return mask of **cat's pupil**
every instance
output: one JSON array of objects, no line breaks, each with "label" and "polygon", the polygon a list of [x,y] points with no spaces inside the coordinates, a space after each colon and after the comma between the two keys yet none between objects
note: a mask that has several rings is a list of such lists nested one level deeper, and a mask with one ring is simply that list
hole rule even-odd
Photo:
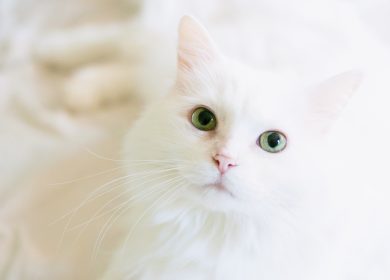
[{"label": "cat's pupil", "polygon": [[271,133],[268,137],[267,140],[269,147],[273,148],[277,147],[280,143],[281,142],[281,138],[279,134],[275,132]]},{"label": "cat's pupil", "polygon": [[198,116],[198,120],[199,122],[202,126],[206,126],[213,120],[213,116],[210,112],[205,110],[206,111],[202,111]]}]

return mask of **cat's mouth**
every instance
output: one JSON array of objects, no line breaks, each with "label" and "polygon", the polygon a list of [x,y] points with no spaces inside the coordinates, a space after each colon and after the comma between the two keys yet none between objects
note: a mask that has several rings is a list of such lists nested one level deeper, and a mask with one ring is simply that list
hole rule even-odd
[{"label": "cat's mouth", "polygon": [[229,195],[230,196],[234,198],[235,196],[233,194],[222,182],[219,181],[217,182],[209,185],[206,187],[213,188],[219,192],[222,192]]}]

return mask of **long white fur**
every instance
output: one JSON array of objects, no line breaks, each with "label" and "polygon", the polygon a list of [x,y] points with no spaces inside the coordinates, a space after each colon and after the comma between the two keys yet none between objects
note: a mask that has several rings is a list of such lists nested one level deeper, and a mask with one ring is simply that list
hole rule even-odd
[{"label": "long white fur", "polygon": [[[165,161],[147,169],[154,171],[169,169],[167,173],[175,183],[145,184],[141,192],[156,190],[156,194],[129,206],[129,212],[120,219],[129,233],[120,246],[104,279],[291,279],[347,279],[349,271],[342,266],[342,260],[347,257],[355,266],[361,261],[352,254],[350,244],[344,241],[349,228],[339,228],[339,205],[333,203],[331,177],[326,168],[325,132],[334,122],[361,80],[360,72],[348,72],[321,83],[311,89],[291,89],[286,78],[271,73],[257,72],[221,55],[205,30],[193,19],[185,16],[181,22],[179,34],[177,81],[169,95],[157,101],[141,118],[131,130],[125,142],[125,158],[129,160],[148,160]],[[227,174],[224,182],[230,193],[223,193],[208,186],[218,178],[218,172],[212,161],[213,153],[224,147],[238,162],[238,166]],[[275,129],[285,132],[289,142],[287,149],[279,154],[268,154],[257,146],[256,139],[264,130]],[[219,119],[216,132],[200,132],[192,126],[189,119],[192,110],[201,105],[209,107]],[[139,167],[127,169],[129,174],[136,174],[145,170]],[[133,196],[140,191],[136,185],[126,185],[130,191],[134,188]]]},{"label": "long white fur", "polygon": [[[25,105],[40,103],[31,115],[40,120],[36,123],[49,123],[50,129],[62,131],[74,131],[71,138],[93,137],[91,129],[75,129],[75,123],[67,121],[68,115],[61,113],[60,118],[48,109],[51,98],[69,100],[67,106],[80,111],[98,109],[106,100],[110,103],[121,102],[123,95],[132,95],[133,79],[124,79],[125,74],[116,75],[118,69],[133,69],[134,63],[138,65],[139,46],[151,45],[152,52],[147,52],[147,61],[141,59],[142,64],[147,64],[141,79],[136,79],[143,87],[139,94],[152,93],[148,96],[154,98],[163,87],[159,79],[167,72],[166,63],[171,66],[174,40],[167,40],[167,27],[175,25],[179,16],[186,12],[195,14],[210,27],[220,46],[241,59],[265,68],[287,68],[296,72],[307,81],[331,74],[356,66],[363,62],[372,65],[371,83],[365,83],[359,93],[360,101],[358,108],[338,130],[334,139],[336,150],[332,149],[332,165],[336,165],[345,181],[338,180],[331,192],[333,200],[343,211],[337,212],[339,225],[332,228],[335,233],[348,222],[350,230],[344,232],[344,240],[352,250],[346,250],[347,257],[353,251],[360,262],[346,266],[340,253],[334,260],[342,271],[356,274],[354,279],[388,279],[386,272],[389,248],[387,239],[389,228],[387,223],[388,179],[388,123],[387,81],[389,70],[377,68],[378,59],[386,65],[388,51],[387,12],[390,6],[384,1],[344,1],[340,6],[332,1],[296,1],[289,3],[285,1],[242,1],[191,1],[147,1],[142,19],[152,31],[142,29],[138,34],[134,34],[126,19],[132,14],[128,6],[138,1],[121,1],[93,0],[67,2],[66,10],[60,2],[43,0],[2,0],[0,4],[0,46],[1,86],[0,105],[3,109],[8,104],[9,96],[25,94],[28,98]],[[12,183],[26,176],[25,171],[38,164],[35,159],[37,153],[48,152],[48,137],[26,123],[20,124],[20,120],[12,121],[13,115],[4,109],[1,126],[3,132],[2,149],[7,159],[2,161],[1,192],[7,192],[10,188],[17,194],[25,194],[24,190]],[[61,273],[53,265],[39,266],[34,264],[36,254],[35,250],[32,258],[24,257],[33,270],[55,275],[47,279],[58,278]],[[90,32],[84,38],[93,38],[103,30],[110,34],[112,26],[121,30],[130,37],[105,36],[102,41],[84,41],[80,39],[85,31]],[[103,84],[118,82],[112,89],[121,93],[113,94],[106,88],[90,86],[91,75]],[[55,41],[65,44],[51,53],[42,53],[47,42]],[[263,85],[262,92],[273,92],[281,83],[278,78],[274,83]],[[112,50],[112,46],[120,51],[106,57],[108,64],[95,61],[101,53],[106,55]],[[290,71],[287,79],[283,78],[283,84],[294,92],[301,87],[287,83],[294,73]],[[83,47],[79,43],[90,46],[89,53],[97,55],[85,61],[85,51],[77,52]],[[340,279],[345,275],[328,270],[334,277],[322,275],[324,279]],[[67,270],[81,270],[79,262],[75,261]],[[19,273],[25,265],[23,260],[22,265],[13,267]],[[42,103],[40,95],[51,97]],[[165,212],[162,218],[167,220],[170,216]],[[50,67],[46,69],[47,65],[56,65],[55,71]],[[55,149],[64,152],[64,145]],[[350,158],[347,162],[342,161],[341,157]],[[163,142],[172,143],[172,137]],[[313,200],[314,206],[318,205],[318,201]],[[355,137],[349,135],[353,129]],[[79,99],[88,101],[80,104]],[[323,167],[325,173],[332,173]],[[314,183],[319,181],[313,176]],[[360,16],[356,17],[355,10]]]}]

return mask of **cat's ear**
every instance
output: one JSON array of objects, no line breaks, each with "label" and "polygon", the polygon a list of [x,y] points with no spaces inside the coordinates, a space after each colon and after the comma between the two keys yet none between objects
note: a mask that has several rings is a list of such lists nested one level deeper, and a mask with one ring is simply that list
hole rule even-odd
[{"label": "cat's ear", "polygon": [[362,71],[353,70],[334,76],[319,84],[311,88],[308,93],[308,118],[311,126],[318,132],[322,134],[327,132],[331,127],[334,122],[339,116],[342,111],[347,104],[351,96],[355,93],[362,81],[363,77]]},{"label": "cat's ear", "polygon": [[198,21],[193,18],[189,16],[185,16],[180,20],[179,31],[178,54],[178,67],[179,71],[182,70],[189,71],[195,67],[199,66],[203,66],[212,63],[218,56],[218,52],[216,47],[208,32]]}]

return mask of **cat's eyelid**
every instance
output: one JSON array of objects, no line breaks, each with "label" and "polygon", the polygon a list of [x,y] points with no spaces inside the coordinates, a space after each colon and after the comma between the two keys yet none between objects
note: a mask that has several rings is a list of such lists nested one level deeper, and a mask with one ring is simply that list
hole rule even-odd
[{"label": "cat's eyelid", "polygon": [[[198,106],[193,109],[191,114],[190,117],[190,121],[193,125],[193,126],[199,130],[207,132],[212,132],[216,130],[217,129],[218,121],[216,116],[213,111],[204,106]],[[204,124],[200,121],[199,120],[200,115],[205,113],[211,115],[210,122],[206,124]]]},{"label": "cat's eyelid", "polygon": [[[285,133],[279,130],[274,129],[270,129],[262,132],[258,137],[256,141],[256,145],[260,147],[263,151],[274,154],[277,154],[284,151],[288,146],[288,139]],[[273,147],[268,144],[269,138],[265,139],[262,137],[268,137],[275,133],[281,136],[277,141],[283,140],[280,142],[278,142],[278,144],[282,143],[282,147],[281,148],[277,148],[277,146]]]},{"label": "cat's eyelid", "polygon": [[191,120],[193,114],[196,110],[200,108],[204,108],[208,110],[212,113],[213,113],[215,117],[217,117],[216,113],[211,109],[212,108],[206,105],[200,104],[198,105],[196,105],[192,106],[190,110],[188,111],[187,115],[189,120]]}]

